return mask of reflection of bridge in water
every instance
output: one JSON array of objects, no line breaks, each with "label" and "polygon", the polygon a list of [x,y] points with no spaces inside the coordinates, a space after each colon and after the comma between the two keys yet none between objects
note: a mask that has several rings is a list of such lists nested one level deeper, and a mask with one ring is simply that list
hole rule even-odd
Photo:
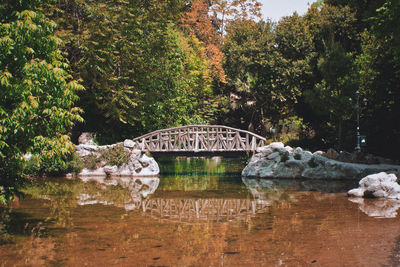
[{"label": "reflection of bridge in water", "polygon": [[265,212],[270,204],[270,201],[259,198],[252,193],[254,198],[250,199],[245,196],[241,198],[217,198],[210,197],[200,198],[186,197],[192,192],[181,192],[182,195],[178,197],[172,192],[163,192],[164,197],[153,196],[159,184],[160,179],[158,177],[150,178],[134,178],[114,177],[110,179],[92,177],[84,179],[87,181],[93,181],[97,184],[113,186],[120,185],[122,190],[128,190],[129,194],[121,194],[126,196],[118,203],[111,201],[107,201],[102,195],[102,193],[107,194],[108,187],[100,187],[96,195],[90,195],[85,193],[81,194],[77,204],[82,205],[99,204],[119,206],[132,211],[137,210],[156,218],[161,219],[166,219],[178,222],[185,222],[189,223],[209,221],[223,221],[244,220]]},{"label": "reflection of bridge in water", "polygon": [[225,221],[245,219],[250,217],[254,217],[257,214],[264,213],[268,205],[268,202],[246,199],[172,199],[150,198],[142,201],[140,206],[143,212],[148,213],[153,216],[163,219],[168,219],[176,221],[186,221],[190,222],[199,220],[204,221]]}]

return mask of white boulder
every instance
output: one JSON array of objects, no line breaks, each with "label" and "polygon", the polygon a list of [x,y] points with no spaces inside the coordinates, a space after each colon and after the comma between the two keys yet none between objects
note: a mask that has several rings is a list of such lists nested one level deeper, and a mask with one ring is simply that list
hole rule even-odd
[{"label": "white boulder", "polygon": [[94,133],[84,132],[79,136],[78,140],[79,144],[94,145],[95,145],[94,140],[93,141],[94,137]]},{"label": "white boulder", "polygon": [[362,179],[359,183],[360,186],[347,192],[349,196],[358,197],[383,198],[394,199],[400,200],[400,186],[397,182],[397,177],[393,174],[388,174],[385,172],[378,173],[369,175]]},{"label": "white boulder", "polygon": [[278,150],[285,147],[283,143],[281,142],[273,142],[267,146],[269,147],[269,148],[273,150]]},{"label": "white boulder", "polygon": [[136,145],[136,144],[133,140],[127,139],[125,140],[124,140],[123,144],[124,148],[133,149]]}]

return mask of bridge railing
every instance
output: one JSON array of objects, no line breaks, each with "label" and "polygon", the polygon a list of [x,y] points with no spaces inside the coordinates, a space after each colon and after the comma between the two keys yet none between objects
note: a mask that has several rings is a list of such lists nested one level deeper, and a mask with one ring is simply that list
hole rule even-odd
[{"label": "bridge railing", "polygon": [[153,132],[134,139],[132,140],[139,143],[140,148],[145,151],[156,152],[223,152],[246,151],[255,151],[257,147],[264,146],[266,138],[244,130],[236,129],[231,127],[215,125],[192,125],[188,126],[185,126],[159,130]]}]

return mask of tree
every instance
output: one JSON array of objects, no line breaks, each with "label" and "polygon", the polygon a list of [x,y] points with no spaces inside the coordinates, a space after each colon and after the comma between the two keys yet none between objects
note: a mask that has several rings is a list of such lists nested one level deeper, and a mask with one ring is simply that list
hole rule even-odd
[{"label": "tree", "polygon": [[395,158],[400,158],[400,153],[398,149],[400,146],[400,128],[398,123],[395,123],[400,115],[400,87],[399,83],[400,75],[400,34],[399,23],[400,3],[396,1],[387,0],[368,21],[369,23],[369,30],[364,31],[362,37],[362,53],[358,56],[357,60],[360,76],[360,90],[361,98],[366,100],[366,107],[362,110],[361,123],[361,131],[368,136],[368,150],[374,153]]},{"label": "tree", "polygon": [[353,149],[355,144],[355,130],[354,126],[355,114],[350,98],[354,98],[358,79],[355,64],[355,59],[360,50],[360,39],[357,27],[357,20],[354,14],[348,6],[332,6],[325,3],[321,5],[312,5],[304,17],[308,29],[311,35],[314,48],[314,55],[310,63],[310,70],[312,74],[308,84],[304,84],[301,97],[296,109],[298,113],[317,133],[315,139],[322,141],[318,146],[333,147],[340,149]]},{"label": "tree", "polygon": [[233,22],[241,20],[246,20],[244,21],[259,19],[261,18],[261,8],[262,4],[256,0],[212,0],[211,3],[210,11],[213,12],[214,18],[214,23],[216,26],[220,35],[224,36],[227,26]]},{"label": "tree", "polygon": [[225,56],[224,68],[227,74],[228,85],[231,91],[236,97],[238,106],[234,109],[243,111],[241,115],[232,116],[238,120],[232,123],[238,124],[242,128],[254,128],[257,133],[265,134],[263,120],[265,115],[275,122],[281,118],[282,111],[287,107],[287,92],[281,89],[278,85],[279,76],[277,71],[279,62],[277,59],[279,54],[276,48],[273,33],[273,23],[261,21],[257,23],[253,21],[245,21],[243,20],[231,25],[228,29],[223,49]]},{"label": "tree", "polygon": [[185,13],[181,20],[181,29],[192,37],[195,37],[202,42],[205,48],[205,55],[210,61],[209,68],[212,76],[215,81],[225,83],[225,73],[222,65],[223,57],[221,49],[221,37],[217,34],[217,30],[212,22],[212,18],[210,15],[210,10],[209,1],[203,0],[194,0],[191,4],[190,10]]},{"label": "tree", "polygon": [[1,19],[0,32],[0,137],[0,183],[1,201],[6,202],[17,192],[18,186],[21,181],[22,169],[22,156],[28,152],[37,156],[38,169],[53,172],[57,172],[66,167],[66,161],[73,151],[73,146],[66,134],[70,131],[74,123],[81,121],[80,109],[72,106],[77,99],[76,92],[84,88],[68,74],[68,64],[59,48],[61,43],[59,39],[54,36],[55,23],[47,19],[39,10],[33,11],[25,8],[32,8],[29,1],[18,1],[0,5],[0,15]]},{"label": "tree", "polygon": [[[210,99],[215,95],[211,88],[213,79],[219,82],[224,76],[220,61],[221,55],[220,50],[215,47],[219,42],[210,39],[200,28],[185,20],[188,7],[185,1],[180,0],[159,2],[155,0],[147,1],[119,1],[59,1],[56,5],[60,11],[51,14],[62,27],[59,32],[60,36],[65,39],[66,48],[73,63],[74,76],[81,78],[86,90],[81,92],[79,104],[84,110],[85,124],[75,131],[92,131],[97,133],[98,142],[108,143],[135,136],[157,129],[197,122],[205,123],[213,118],[214,114],[219,110]],[[74,22],[72,27],[67,23],[70,19]]]},{"label": "tree", "polygon": [[[320,82],[316,83],[314,88],[305,92],[306,99],[312,106],[315,113],[326,119],[319,122],[319,126],[320,134],[323,135],[325,130],[329,133],[325,137],[325,142],[336,145],[338,149],[343,149],[343,135],[344,129],[343,125],[345,121],[350,121],[354,116],[351,100],[348,100],[355,96],[355,91],[358,85],[356,83],[356,71],[354,61],[351,53],[347,53],[338,42],[327,43],[325,53],[319,58],[317,66],[322,78]],[[333,137],[337,131],[336,138]]]}]

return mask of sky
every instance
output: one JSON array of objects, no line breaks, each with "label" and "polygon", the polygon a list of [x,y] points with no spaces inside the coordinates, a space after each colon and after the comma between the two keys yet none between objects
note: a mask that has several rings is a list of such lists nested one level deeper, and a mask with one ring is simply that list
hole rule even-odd
[{"label": "sky", "polygon": [[281,17],[290,15],[294,12],[297,11],[298,14],[301,15],[305,14],[309,6],[316,1],[312,0],[258,0],[263,4],[262,11],[263,18],[265,19],[269,18],[273,21],[277,22]]}]

